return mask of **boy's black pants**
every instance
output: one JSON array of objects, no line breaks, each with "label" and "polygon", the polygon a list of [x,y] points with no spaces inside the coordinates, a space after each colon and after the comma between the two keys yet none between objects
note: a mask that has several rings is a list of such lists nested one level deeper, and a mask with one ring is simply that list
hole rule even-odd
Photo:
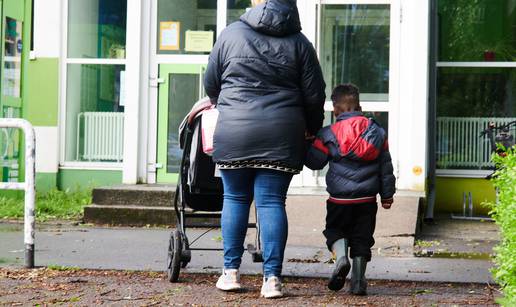
[{"label": "boy's black pants", "polygon": [[376,215],[378,208],[376,203],[346,204],[335,204],[327,200],[326,228],[323,232],[327,240],[327,245],[330,251],[332,251],[332,245],[338,240],[343,238],[348,240],[350,248],[350,257],[365,257],[369,262],[371,259],[371,248],[375,242],[373,236],[375,229],[376,219]]}]

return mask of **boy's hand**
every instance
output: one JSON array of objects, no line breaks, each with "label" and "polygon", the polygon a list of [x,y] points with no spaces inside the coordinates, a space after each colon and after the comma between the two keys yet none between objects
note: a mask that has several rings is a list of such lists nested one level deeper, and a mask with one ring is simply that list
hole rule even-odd
[{"label": "boy's hand", "polygon": [[385,209],[390,209],[393,203],[393,199],[391,198],[389,199],[383,199],[381,200],[382,206]]}]

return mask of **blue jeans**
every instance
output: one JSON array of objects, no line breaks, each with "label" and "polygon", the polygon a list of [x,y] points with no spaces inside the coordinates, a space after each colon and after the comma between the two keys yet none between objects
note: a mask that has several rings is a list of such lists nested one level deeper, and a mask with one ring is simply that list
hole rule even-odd
[{"label": "blue jeans", "polygon": [[248,226],[250,206],[254,197],[260,229],[263,255],[264,260],[263,267],[263,273],[266,278],[273,276],[279,277],[281,273],[288,231],[288,225],[285,207],[286,194],[293,174],[274,170],[245,168],[247,169],[221,170],[221,174],[224,187],[224,201],[221,222],[224,251],[224,268],[229,269],[239,269],[241,261],[244,250],[244,242]]}]

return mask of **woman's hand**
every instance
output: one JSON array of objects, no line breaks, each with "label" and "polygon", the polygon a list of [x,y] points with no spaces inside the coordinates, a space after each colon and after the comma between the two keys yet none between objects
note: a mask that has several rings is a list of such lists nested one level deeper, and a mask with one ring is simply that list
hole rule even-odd
[{"label": "woman's hand", "polygon": [[307,131],[305,131],[305,140],[308,141],[313,141],[315,138],[316,137],[312,135]]}]

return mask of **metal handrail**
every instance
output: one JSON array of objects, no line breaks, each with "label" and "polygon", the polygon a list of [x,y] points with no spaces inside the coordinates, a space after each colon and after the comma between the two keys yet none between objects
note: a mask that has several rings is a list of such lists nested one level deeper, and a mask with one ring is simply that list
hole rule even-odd
[{"label": "metal handrail", "polygon": [[0,128],[11,128],[20,129],[23,131],[25,138],[25,182],[0,182],[0,189],[15,190],[25,190],[24,203],[24,233],[25,255],[25,267],[30,268],[34,268],[34,260],[35,222],[35,139],[35,134],[34,129],[30,122],[24,119],[10,118],[0,118]]}]

